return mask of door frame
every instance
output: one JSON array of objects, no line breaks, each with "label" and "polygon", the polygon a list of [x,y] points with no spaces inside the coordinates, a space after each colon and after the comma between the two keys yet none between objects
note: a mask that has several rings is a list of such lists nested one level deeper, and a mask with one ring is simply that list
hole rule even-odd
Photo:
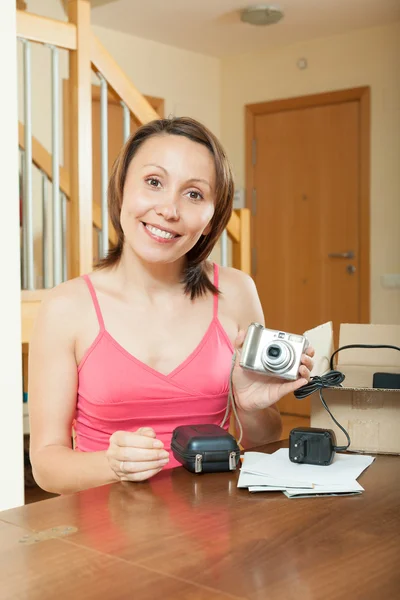
[{"label": "door frame", "polygon": [[[255,137],[255,117],[264,114],[355,101],[359,101],[360,113],[360,201],[359,224],[359,269],[360,285],[359,306],[360,322],[365,323],[370,323],[370,86],[355,88],[263,102],[245,105],[245,174],[246,206],[252,210],[252,193],[254,186],[254,150],[253,141]],[[252,211],[251,226],[252,236],[254,240],[254,217]]]}]

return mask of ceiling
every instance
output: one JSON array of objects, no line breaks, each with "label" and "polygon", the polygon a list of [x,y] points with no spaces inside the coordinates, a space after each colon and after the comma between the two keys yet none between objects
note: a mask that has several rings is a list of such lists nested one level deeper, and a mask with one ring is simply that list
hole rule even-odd
[{"label": "ceiling", "polygon": [[278,24],[264,27],[251,26],[240,21],[239,12],[243,7],[261,2],[241,0],[92,0],[92,23],[151,40],[209,55],[218,56],[247,53],[280,45],[286,45],[347,32],[352,30],[384,25],[400,20],[400,0],[278,0],[272,4],[281,8],[285,16]]}]

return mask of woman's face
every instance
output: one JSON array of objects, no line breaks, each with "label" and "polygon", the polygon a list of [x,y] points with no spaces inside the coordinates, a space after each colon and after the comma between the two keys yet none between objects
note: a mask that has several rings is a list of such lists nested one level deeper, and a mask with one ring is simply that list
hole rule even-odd
[{"label": "woman's face", "polygon": [[214,213],[216,176],[214,161],[211,153],[206,147],[183,136],[169,135],[159,135],[146,140],[136,153],[129,166],[125,183],[120,219],[125,238],[125,242],[143,261],[155,263],[171,263],[184,256],[197,242],[202,234],[208,234],[208,227]]}]

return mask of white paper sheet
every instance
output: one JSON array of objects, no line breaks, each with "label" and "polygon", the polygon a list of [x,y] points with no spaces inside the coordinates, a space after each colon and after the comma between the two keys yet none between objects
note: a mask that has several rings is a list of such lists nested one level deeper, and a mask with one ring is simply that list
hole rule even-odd
[{"label": "white paper sheet", "polygon": [[[251,470],[253,465],[256,464],[266,456],[269,456],[264,453],[254,452],[245,453],[239,477],[238,484],[238,488],[245,488],[250,486],[265,485],[281,487],[284,489],[291,487],[299,488],[299,480],[290,481],[287,477],[270,477],[270,476],[254,474]],[[307,482],[303,482],[305,488],[312,488],[314,484]]]},{"label": "white paper sheet", "polygon": [[[252,486],[276,486],[284,488],[282,489],[293,488],[299,488],[299,482],[286,479],[264,476],[266,475],[259,475],[251,473],[244,471],[242,467],[239,477],[237,487],[242,488],[246,488]],[[309,489],[313,488],[313,484],[308,482],[304,482],[304,487]]]},{"label": "white paper sheet", "polygon": [[305,482],[311,483],[315,485],[342,485],[353,483],[366,468],[374,461],[374,457],[366,455],[353,455],[337,453],[332,464],[328,466],[318,466],[292,463],[289,459],[289,452],[287,448],[283,448],[271,455],[265,454],[257,461],[251,460],[248,467],[246,463],[246,472],[256,475],[266,476],[270,478],[278,478],[281,480],[287,480],[291,482],[299,482],[298,487],[302,487]]},{"label": "white paper sheet", "polygon": [[354,493],[361,493],[365,489],[356,481],[352,481],[354,482],[349,482],[343,485],[316,485],[312,490],[306,490],[302,488],[295,488],[287,489],[285,494],[287,497],[300,496],[312,496],[324,494],[331,494]]},{"label": "white paper sheet", "polygon": [[[266,486],[261,485],[257,486],[249,486],[248,490],[251,492],[265,492],[280,491],[285,492],[287,488],[280,486]],[[305,493],[310,490],[304,489],[303,492]]]}]

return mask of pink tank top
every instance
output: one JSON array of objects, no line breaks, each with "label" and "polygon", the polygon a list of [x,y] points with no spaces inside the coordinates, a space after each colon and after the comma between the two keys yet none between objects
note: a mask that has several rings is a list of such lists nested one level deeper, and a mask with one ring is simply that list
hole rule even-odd
[{"label": "pink tank top", "polygon": [[[78,368],[78,387],[76,412],[74,425],[76,437],[76,449],[82,451],[107,450],[110,436],[117,430],[134,431],[142,427],[152,427],[164,444],[166,450],[170,450],[171,439],[174,428],[180,425],[207,423],[220,425],[227,407],[231,363],[233,352],[233,347],[218,318],[218,295],[214,296],[212,320],[200,343],[186,359],[168,375],[164,375],[137,359],[120,345],[108,332],[105,326],[96,293],[89,276],[84,275],[94,304],[100,327],[98,335],[86,352]],[[171,453],[167,468],[180,466]],[[218,265],[214,264],[214,284],[218,288]],[[229,428],[229,418],[225,426]]]}]

